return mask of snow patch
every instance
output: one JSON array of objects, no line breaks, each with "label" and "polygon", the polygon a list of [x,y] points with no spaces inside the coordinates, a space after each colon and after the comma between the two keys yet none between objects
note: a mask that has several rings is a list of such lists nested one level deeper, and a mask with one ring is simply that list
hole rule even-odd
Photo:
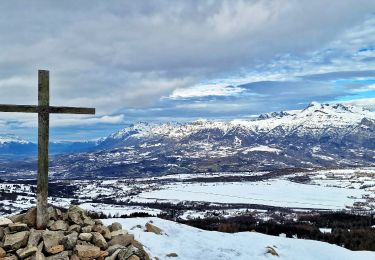
[{"label": "snow patch", "polygon": [[[215,260],[221,259],[226,260],[237,259],[235,260],[262,259],[298,260],[333,259],[347,260],[360,259],[375,259],[375,252],[361,251],[353,251],[334,245],[317,241],[271,236],[253,232],[243,232],[230,234],[212,231],[206,231],[169,221],[156,218],[132,218],[128,219],[102,219],[103,223],[108,225],[114,222],[118,222],[135,236],[135,239],[141,242],[152,258],[158,257],[160,259],[172,259],[166,256],[171,253],[175,253],[179,256],[175,259],[186,260],[196,259]],[[144,225],[151,221],[155,225],[164,231],[164,235],[158,235],[148,232],[144,232]],[[267,247],[272,247],[280,257],[273,256],[267,253]]]}]

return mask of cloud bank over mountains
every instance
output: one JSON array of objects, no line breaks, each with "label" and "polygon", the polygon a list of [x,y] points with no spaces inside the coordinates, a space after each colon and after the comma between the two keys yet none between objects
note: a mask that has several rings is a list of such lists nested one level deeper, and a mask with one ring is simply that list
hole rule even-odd
[{"label": "cloud bank over mountains", "polygon": [[[267,1],[161,1],[75,1],[53,2],[44,0],[28,2],[1,1],[0,6],[0,92],[0,103],[33,104],[37,102],[37,69],[49,69],[51,73],[51,103],[55,105],[77,105],[97,107],[98,115],[94,120],[84,116],[74,120],[63,116],[54,116],[51,123],[55,126],[74,126],[78,120],[90,124],[113,124],[143,120],[188,120],[200,117],[242,117],[272,110],[301,108],[313,100],[321,102],[349,102],[366,105],[373,108],[375,76],[375,2],[370,0],[328,1]],[[6,121],[9,130],[36,126],[28,122],[35,119],[30,115],[2,115],[1,119]]]}]

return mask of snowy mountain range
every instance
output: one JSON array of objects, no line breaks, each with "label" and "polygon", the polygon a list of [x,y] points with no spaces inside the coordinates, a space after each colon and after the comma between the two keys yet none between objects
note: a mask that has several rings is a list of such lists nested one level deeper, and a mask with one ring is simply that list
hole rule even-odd
[{"label": "snowy mountain range", "polygon": [[[4,134],[0,135],[0,158],[14,159],[14,158],[34,156],[37,154],[37,144],[23,139],[19,137],[14,135]],[[96,142],[86,141],[80,142],[50,142],[50,154],[56,154],[69,153],[76,152],[87,151],[93,147],[97,144]]]},{"label": "snowy mountain range", "polygon": [[250,146],[256,143],[262,143],[267,144],[271,142],[276,142],[275,138],[282,142],[290,137],[295,138],[306,138],[318,140],[323,143],[328,142],[344,145],[350,142],[358,142],[362,145],[368,146],[374,143],[368,143],[364,140],[352,140],[353,136],[364,135],[369,138],[374,138],[374,132],[375,113],[362,108],[351,106],[345,106],[341,104],[332,105],[326,104],[312,103],[301,111],[292,111],[264,114],[260,115],[257,120],[234,120],[229,122],[219,121],[210,121],[202,120],[184,124],[157,124],[139,123],[111,135],[100,144],[100,147],[119,147],[131,143],[144,142],[146,139],[152,142],[157,139],[172,140],[180,142],[198,140],[209,142],[226,142],[228,145],[232,143],[241,146]]},{"label": "snowy mountain range", "polygon": [[326,104],[312,103],[303,110],[298,110],[263,114],[254,120],[215,121],[201,120],[190,123],[166,123],[160,124],[138,123],[113,134],[97,143],[85,146],[86,152],[55,156],[52,164],[60,169],[65,169],[67,174],[141,175],[192,172],[235,171],[244,171],[258,169],[266,169],[350,166],[366,166],[375,164],[375,113],[359,107],[340,104]]}]

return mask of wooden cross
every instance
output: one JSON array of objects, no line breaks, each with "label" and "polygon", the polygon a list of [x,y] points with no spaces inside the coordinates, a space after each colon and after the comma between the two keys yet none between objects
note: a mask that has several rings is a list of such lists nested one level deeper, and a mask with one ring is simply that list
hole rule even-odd
[{"label": "wooden cross", "polygon": [[48,155],[49,133],[49,114],[52,113],[75,114],[95,114],[95,108],[62,107],[50,106],[49,103],[49,71],[45,70],[38,70],[38,105],[0,105],[0,112],[13,112],[34,113],[38,113],[38,170],[37,193],[37,228],[42,229],[46,228],[48,220],[48,213],[47,209],[48,197]]}]

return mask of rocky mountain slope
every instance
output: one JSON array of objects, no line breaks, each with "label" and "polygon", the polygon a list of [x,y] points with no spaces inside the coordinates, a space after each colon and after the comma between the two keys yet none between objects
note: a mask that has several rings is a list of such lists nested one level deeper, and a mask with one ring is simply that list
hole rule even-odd
[{"label": "rocky mountain slope", "polygon": [[[332,105],[326,104],[312,103],[302,111],[290,111],[277,113],[261,114],[257,120],[234,120],[229,122],[215,121],[207,121],[203,120],[185,124],[154,124],[140,123],[124,129],[110,136],[101,143],[99,147],[106,148],[120,147],[147,141],[154,142],[158,140],[167,140],[180,142],[193,141],[220,142],[221,144],[225,143],[229,145],[250,146],[255,144],[286,143],[290,140],[302,139],[306,142],[333,143],[340,145],[353,145],[358,146],[373,147],[373,142],[367,142],[373,138],[374,133],[375,113],[364,109],[352,106],[345,106],[341,104]],[[358,136],[363,137],[358,140]]]},{"label": "rocky mountain slope", "polygon": [[375,164],[375,113],[362,108],[337,104],[326,104],[312,103],[301,111],[291,111],[262,114],[255,120],[212,121],[202,120],[189,123],[168,123],[160,124],[138,123],[111,135],[98,143],[91,152],[58,156],[53,159],[52,166],[62,175],[87,176],[155,175],[169,173],[180,173],[226,171],[245,171],[257,169],[266,169],[350,166],[369,166]]}]

